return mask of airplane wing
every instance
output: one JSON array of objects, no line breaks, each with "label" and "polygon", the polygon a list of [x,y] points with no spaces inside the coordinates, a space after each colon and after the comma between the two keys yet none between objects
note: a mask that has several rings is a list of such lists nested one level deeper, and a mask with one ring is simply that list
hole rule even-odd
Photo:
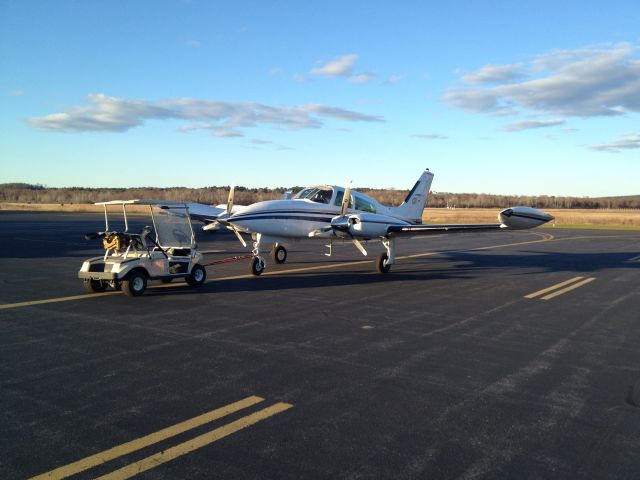
[{"label": "airplane wing", "polygon": [[212,206],[198,203],[188,203],[187,206],[189,211],[189,215],[191,219],[205,223],[209,223],[213,222],[217,220],[218,216],[225,212],[225,208]]},{"label": "airplane wing", "polygon": [[503,223],[493,224],[452,224],[418,225],[389,225],[386,232],[390,235],[433,234],[487,231],[505,229],[514,230],[518,230],[531,229],[553,220],[554,217],[540,210],[528,207],[513,207],[499,212],[499,220]]},{"label": "airplane wing", "polygon": [[434,224],[428,225],[422,224],[420,225],[390,225],[387,229],[387,234],[396,236],[403,235],[425,235],[434,234],[457,233],[473,232],[499,230],[509,228],[503,224]]}]

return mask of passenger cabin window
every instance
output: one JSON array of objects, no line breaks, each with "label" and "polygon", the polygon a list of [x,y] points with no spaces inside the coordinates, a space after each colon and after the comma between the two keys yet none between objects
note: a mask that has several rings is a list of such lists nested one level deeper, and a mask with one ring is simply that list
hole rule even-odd
[{"label": "passenger cabin window", "polygon": [[334,203],[335,206],[340,206],[342,202],[344,194],[344,190],[338,190],[336,196]]},{"label": "passenger cabin window", "polygon": [[355,193],[355,206],[356,210],[364,211],[365,212],[376,213],[376,209],[371,201]]},{"label": "passenger cabin window", "polygon": [[[353,207],[353,200],[355,197],[355,209],[358,210],[372,213],[376,213],[376,209],[371,201],[357,194],[352,194],[351,197],[349,207]],[[338,190],[335,202],[334,200],[334,205],[341,206],[344,195],[344,190]]]}]

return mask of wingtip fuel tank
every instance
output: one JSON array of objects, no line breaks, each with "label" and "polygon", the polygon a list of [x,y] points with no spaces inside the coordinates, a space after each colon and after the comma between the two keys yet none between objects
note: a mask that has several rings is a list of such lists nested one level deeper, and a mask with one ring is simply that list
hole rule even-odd
[{"label": "wingtip fuel tank", "polygon": [[502,210],[498,216],[501,223],[510,229],[518,230],[535,228],[555,219],[553,216],[543,211],[530,207],[518,206]]}]

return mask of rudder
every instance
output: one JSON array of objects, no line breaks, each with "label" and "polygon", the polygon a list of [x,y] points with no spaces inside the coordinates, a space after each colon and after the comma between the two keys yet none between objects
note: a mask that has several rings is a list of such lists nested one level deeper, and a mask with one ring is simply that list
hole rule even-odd
[{"label": "rudder", "polygon": [[402,218],[412,223],[421,224],[423,211],[427,202],[434,174],[427,169],[422,174],[401,205],[392,209],[396,217]]}]

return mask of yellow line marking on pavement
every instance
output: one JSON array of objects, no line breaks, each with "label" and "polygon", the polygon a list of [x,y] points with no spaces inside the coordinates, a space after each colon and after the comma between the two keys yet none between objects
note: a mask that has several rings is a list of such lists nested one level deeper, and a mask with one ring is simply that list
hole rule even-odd
[{"label": "yellow line marking on pavement", "polygon": [[[110,291],[99,293],[87,294],[14,303],[6,304],[0,304],[0,310],[17,308],[86,299],[105,296],[122,294],[118,291]],[[463,249],[446,252],[430,252],[396,257],[397,260],[420,258],[445,253],[475,251],[487,250],[515,246],[532,244],[556,240],[553,235],[545,233],[542,239],[530,241],[474,248],[470,249]],[[371,262],[373,260],[360,260],[348,262],[332,263],[324,265],[297,268],[277,271],[265,272],[262,276],[270,276],[323,270],[339,268]],[[206,283],[253,278],[255,277],[250,274],[239,275],[215,278],[206,281]],[[185,285],[183,281],[170,284],[155,285],[148,287],[149,289],[172,288]]]},{"label": "yellow line marking on pavement", "polygon": [[549,300],[563,294],[583,286],[595,280],[593,276],[568,287],[545,296],[540,299],[543,300]]},{"label": "yellow line marking on pavement", "polygon": [[96,480],[121,480],[130,478],[142,472],[152,469],[172,460],[201,448],[259,422],[277,414],[281,413],[293,407],[293,405],[285,403],[278,403],[269,407],[234,421],[230,423],[175,446],[162,451],[100,477]]},{"label": "yellow line marking on pavement", "polygon": [[241,400],[169,427],[93,455],[34,477],[28,480],[45,480],[62,479],[102,464],[114,459],[144,448],[192,429],[264,401],[261,397],[251,396]]},{"label": "yellow line marking on pavement", "polygon": [[94,293],[90,293],[79,295],[64,297],[54,298],[39,300],[29,301],[7,304],[0,304],[0,310],[45,304],[55,303],[62,302],[92,298],[111,295],[117,295],[122,293],[118,291],[111,291],[113,292]]},{"label": "yellow line marking on pavement", "polygon": [[579,276],[570,279],[565,281],[527,295],[524,297],[531,299],[560,288],[583,279],[585,277]]}]

